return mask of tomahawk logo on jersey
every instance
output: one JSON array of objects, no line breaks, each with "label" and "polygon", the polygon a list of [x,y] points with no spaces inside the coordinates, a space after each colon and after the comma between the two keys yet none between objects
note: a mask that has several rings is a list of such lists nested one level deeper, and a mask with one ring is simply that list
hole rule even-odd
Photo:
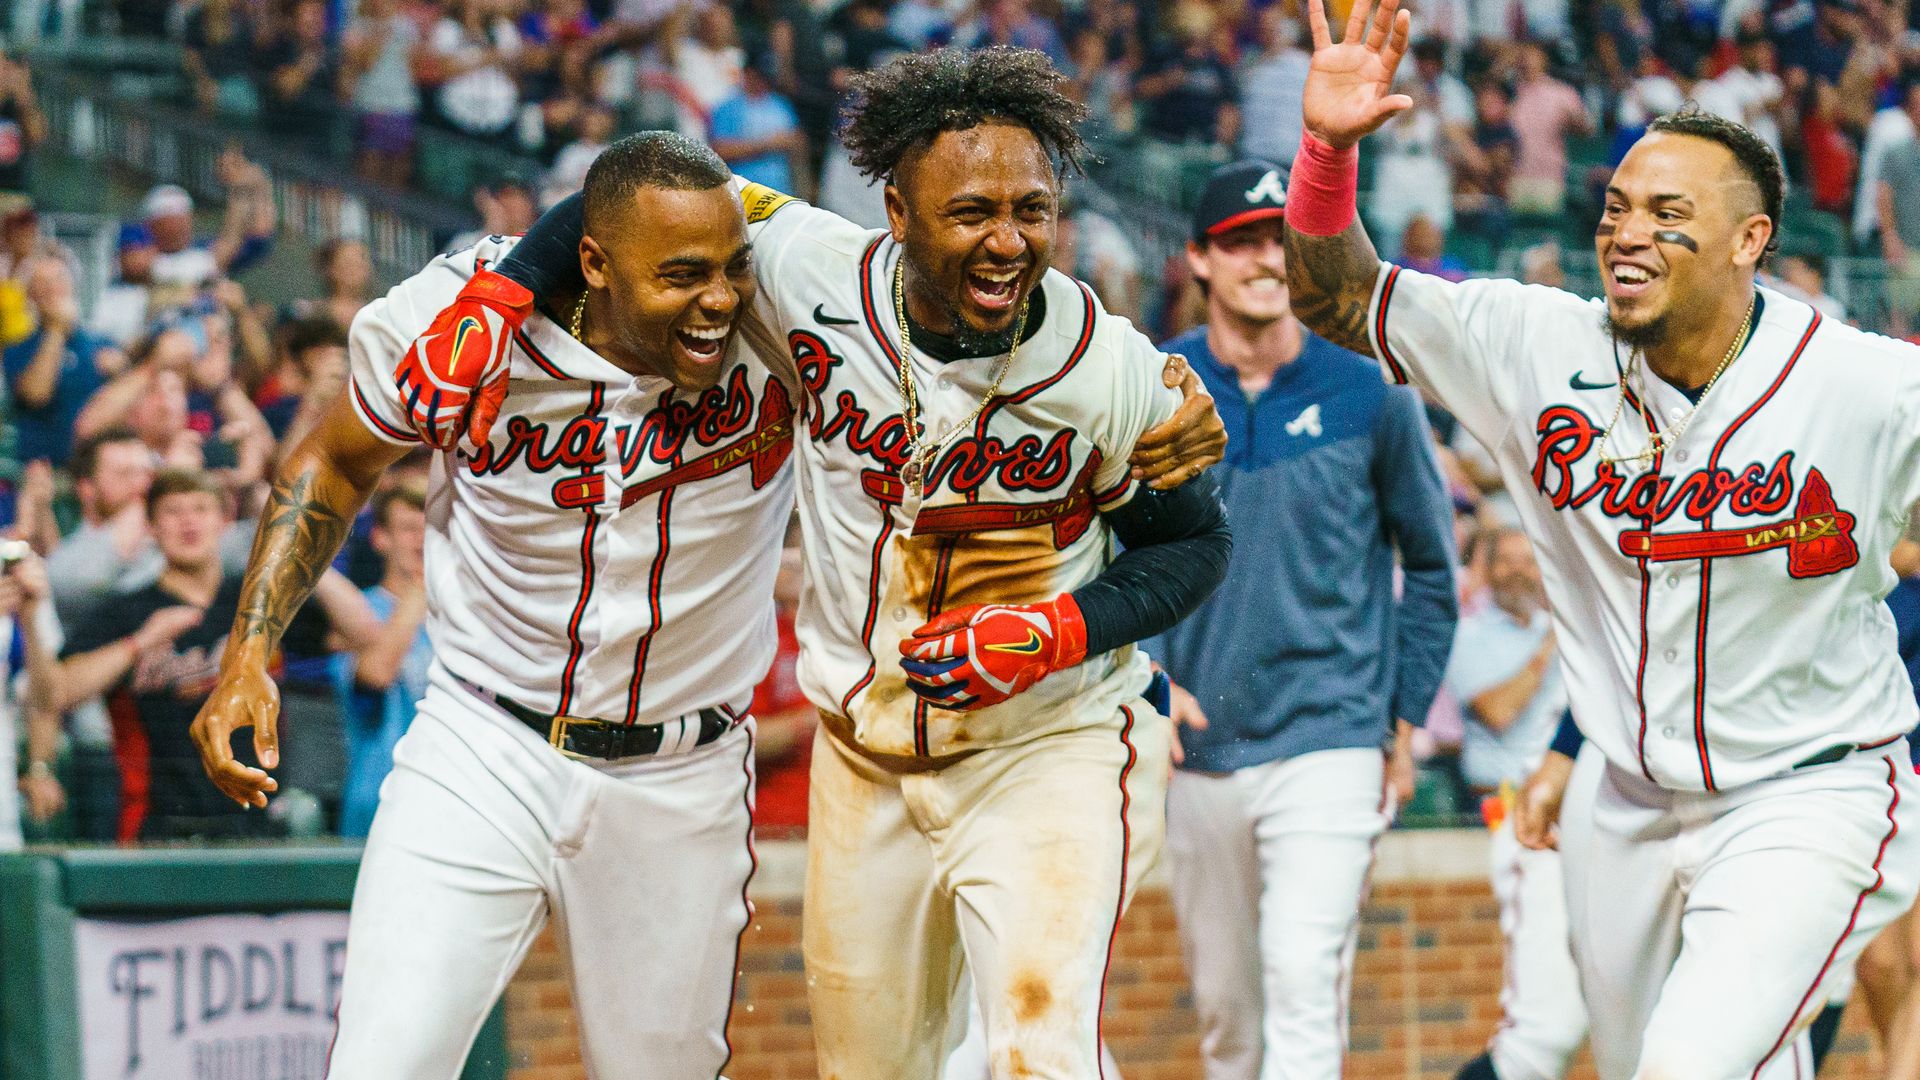
[{"label": "tomahawk logo on jersey", "polygon": [[[1150,672],[1146,658],[1130,646],[1049,675],[1010,701],[963,713],[930,707],[910,690],[900,667],[899,643],[937,614],[971,604],[1042,604],[1095,578],[1110,559],[1112,540],[1097,514],[1133,496],[1127,458],[1143,431],[1172,415],[1180,396],[1162,385],[1163,355],[1124,319],[1105,313],[1089,288],[1055,271],[1043,279],[1044,317],[1007,369],[1000,391],[975,412],[989,392],[998,355],[942,362],[901,344],[892,289],[901,248],[888,236],[750,184],[743,193],[762,286],[745,331],[759,349],[789,358],[800,393],[801,516],[811,592],[799,617],[801,686],[871,752],[925,757],[1018,742],[1092,723],[1106,723],[1146,686]],[[901,477],[909,455],[900,386],[900,364],[911,363],[926,440],[963,426],[928,467],[924,497]]]},{"label": "tomahawk logo on jersey", "polygon": [[[1516,501],[1541,562],[1570,691],[1582,728],[1614,764],[1671,789],[1722,790],[1781,773],[1840,742],[1870,745],[1911,731],[1917,711],[1882,598],[1895,583],[1887,558],[1920,488],[1920,372],[1898,344],[1831,321],[1799,301],[1762,288],[1753,339],[1677,437],[1695,402],[1632,363],[1626,345],[1609,348],[1604,306],[1567,293],[1500,280],[1453,284],[1390,265],[1377,281],[1370,332],[1386,376],[1432,392],[1491,451],[1510,491],[1538,493]],[[1652,431],[1668,432],[1663,452],[1638,460]]]},{"label": "tomahawk logo on jersey", "polygon": [[[536,312],[511,336],[506,349],[510,392],[486,442],[437,457],[429,507],[430,626],[438,655],[454,675],[529,705],[559,713],[615,721],[656,722],[713,706],[743,709],[775,648],[771,584],[793,497],[791,457],[795,402],[788,388],[747,349],[735,348],[717,385],[698,394],[674,389],[665,379],[627,374],[573,339],[564,328]],[[490,237],[470,249],[442,257],[363,311],[350,334],[351,402],[371,430],[389,442],[416,442],[415,417],[394,378],[407,350],[477,270],[504,257],[516,240]]]}]

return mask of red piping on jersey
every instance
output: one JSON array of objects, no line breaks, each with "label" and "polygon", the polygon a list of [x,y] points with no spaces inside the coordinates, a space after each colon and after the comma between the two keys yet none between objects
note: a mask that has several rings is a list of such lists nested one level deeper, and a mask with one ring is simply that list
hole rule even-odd
[{"label": "red piping on jersey", "polygon": [[1395,383],[1404,385],[1410,381],[1403,366],[1393,355],[1387,343],[1386,315],[1401,267],[1390,264],[1376,310],[1374,322],[1374,338],[1381,360],[1387,364],[1390,375]]},{"label": "red piping on jersey", "polygon": [[875,675],[877,662],[873,657],[871,641],[879,603],[880,569],[883,552],[893,529],[892,517],[890,513],[884,516],[881,529],[872,550],[868,588],[868,606],[863,625],[862,635],[863,645],[869,653],[870,661],[867,671],[844,695],[840,703],[841,714],[851,718],[851,700],[871,682]]},{"label": "red piping on jersey", "polygon": [[649,575],[647,600],[650,617],[648,629],[641,635],[635,649],[634,672],[630,680],[625,722],[631,726],[637,719],[641,683],[644,678],[651,642],[661,623],[661,584],[665,566],[671,547],[671,536],[669,526],[670,512],[674,489],[669,489],[661,494],[658,506],[657,535],[657,549]]},{"label": "red piping on jersey", "polygon": [[[754,748],[753,731],[747,732],[747,746],[742,765],[745,781],[742,797],[748,820],[745,840],[750,862],[749,872],[741,887],[741,896],[746,918],[736,940],[734,962],[722,1032],[726,1054],[715,1074],[715,1080],[722,1080],[722,1074],[732,1055],[730,1036],[730,1026],[740,973],[740,957],[745,935],[752,925],[754,909],[749,893],[751,881],[757,870],[757,855],[753,844],[752,799],[754,787],[754,775],[752,767]],[[733,711],[722,704],[723,709],[733,718]]]},{"label": "red piping on jersey", "polygon": [[[1701,583],[1699,609],[1696,616],[1696,680],[1694,696],[1694,732],[1704,788],[1710,792],[1719,790],[1713,776],[1705,724],[1705,688],[1707,681],[1707,642],[1710,602],[1711,561],[1703,558],[1700,563]],[[1721,433],[1710,452],[1705,467],[1710,473],[1717,468],[1718,458],[1735,432],[1767,403],[1788,377],[1822,321],[1822,315],[1816,310],[1807,328],[1781,370],[1765,391]],[[1703,531],[1711,530],[1713,513],[1709,511],[1702,523]]]},{"label": "red piping on jersey", "polygon": [[1899,831],[1895,814],[1900,801],[1896,780],[1897,772],[1894,759],[1890,756],[1882,758],[1887,768],[1887,782],[1892,796],[1886,814],[1889,825],[1870,868],[1873,874],[1873,881],[1859,893],[1846,926],[1838,937],[1814,979],[1793,1011],[1772,1047],[1756,1066],[1752,1074],[1752,1080],[1757,1080],[1767,1064],[1787,1040],[1801,1014],[1833,964],[1839,949],[1853,932],[1866,898],[1879,890],[1884,881],[1880,868],[1887,848]]},{"label": "red piping on jersey", "polygon": [[[595,575],[593,548],[600,517],[595,507],[589,506],[583,509],[584,518],[581,546],[581,587],[576,604],[568,625],[569,652],[562,676],[562,687],[555,713],[566,715],[572,703],[575,673],[583,650],[580,626],[594,589]],[[597,415],[602,406],[605,387],[596,381],[590,389],[590,401],[585,416]]]},{"label": "red piping on jersey", "polygon": [[886,335],[879,319],[872,283],[872,267],[882,241],[886,238],[884,234],[871,242],[860,260],[860,293],[862,309],[868,330],[877,341],[883,353],[892,364],[897,375],[902,363],[902,358]]},{"label": "red piping on jersey", "polygon": [[415,443],[423,440],[414,432],[396,427],[378,416],[371,407],[356,380],[349,380],[355,405],[365,420],[379,432],[399,441]]},{"label": "red piping on jersey", "polygon": [[1131,771],[1138,759],[1138,752],[1129,739],[1136,720],[1129,706],[1120,706],[1125,719],[1119,737],[1126,750],[1126,759],[1119,774],[1121,845],[1116,906],[1101,978],[1099,1002],[1096,1013],[1096,1037],[1094,1051],[1100,1080],[1105,1080],[1102,1026],[1106,999],[1106,987],[1120,924],[1126,908],[1128,867],[1130,855],[1131,836],[1129,819],[1130,793],[1127,785]]},{"label": "red piping on jersey", "polygon": [[533,343],[530,336],[520,329],[515,329],[514,339],[537,367],[550,376],[558,380],[567,381],[570,377],[550,361]]},{"label": "red piping on jersey", "polygon": [[[1637,757],[1643,775],[1650,782],[1655,782],[1646,758],[1645,746],[1649,722],[1644,693],[1645,678],[1649,648],[1648,615],[1650,599],[1650,573],[1648,559],[1643,555],[1637,559],[1640,575],[1639,637],[1640,645],[1635,684],[1635,698],[1640,720],[1637,744]],[[1642,418],[1650,438],[1657,429],[1656,420],[1627,384],[1625,374],[1620,368],[1616,349],[1616,366],[1625,398]],[[1657,473],[1661,467],[1663,452],[1655,451],[1651,467]],[[1642,520],[1649,532],[1654,525],[1651,514]]]},{"label": "red piping on jersey", "polygon": [[1057,371],[1041,380],[1011,394],[996,398],[982,413],[976,424],[976,437],[983,437],[986,424],[991,413],[999,407],[1023,403],[1060,381],[1079,363],[1090,345],[1095,329],[1096,303],[1090,290],[1077,279],[1072,282],[1082,293],[1083,309],[1081,333],[1067,359]]}]

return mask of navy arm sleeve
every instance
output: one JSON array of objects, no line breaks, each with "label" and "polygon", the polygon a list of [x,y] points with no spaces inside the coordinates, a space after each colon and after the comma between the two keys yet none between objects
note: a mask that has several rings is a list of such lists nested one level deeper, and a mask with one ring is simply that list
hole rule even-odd
[{"label": "navy arm sleeve", "polygon": [[1549,748],[1552,752],[1558,753],[1570,758],[1576,758],[1585,741],[1570,709],[1563,711],[1563,715]]},{"label": "navy arm sleeve", "polygon": [[1397,547],[1404,576],[1394,621],[1396,685],[1392,697],[1393,716],[1422,727],[1445,673],[1458,616],[1451,506],[1439,472],[1422,408],[1416,394],[1400,387],[1390,390],[1377,425],[1373,480],[1389,540]]},{"label": "navy arm sleeve", "polygon": [[1091,657],[1166,631],[1197,608],[1224,580],[1233,543],[1216,481],[1208,472],[1171,491],[1159,492],[1142,486],[1131,500],[1102,517],[1126,548],[1098,577],[1072,593],[1087,627],[1087,652]]},{"label": "navy arm sleeve", "polygon": [[544,213],[505,258],[493,270],[525,287],[537,297],[573,294],[585,286],[580,268],[579,247],[584,231],[583,195],[576,193],[562,200]]}]

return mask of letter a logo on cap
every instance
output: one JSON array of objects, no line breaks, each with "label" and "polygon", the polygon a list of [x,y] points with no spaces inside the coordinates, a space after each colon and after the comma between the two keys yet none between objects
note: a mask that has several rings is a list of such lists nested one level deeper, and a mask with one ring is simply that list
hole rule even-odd
[{"label": "letter a logo on cap", "polygon": [[1282,206],[1285,201],[1285,193],[1277,170],[1267,170],[1259,181],[1245,192],[1245,200],[1250,203],[1258,203],[1264,200]]}]

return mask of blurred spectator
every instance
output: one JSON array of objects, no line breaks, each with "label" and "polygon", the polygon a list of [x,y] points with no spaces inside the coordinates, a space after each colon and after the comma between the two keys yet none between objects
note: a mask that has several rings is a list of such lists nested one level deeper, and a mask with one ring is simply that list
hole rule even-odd
[{"label": "blurred spectator", "polygon": [[489,235],[511,236],[524,234],[538,218],[539,210],[531,185],[517,177],[509,176],[474,189],[473,204],[480,217],[479,227],[457,235],[449,242],[448,250],[462,250]]},{"label": "blurred spectator", "polygon": [[1463,88],[1455,96],[1452,85],[1443,81],[1427,82],[1417,72],[1401,86],[1413,98],[1413,106],[1394,116],[1374,137],[1376,168],[1373,196],[1367,203],[1367,219],[1374,234],[1386,240],[1391,258],[1410,221],[1423,216],[1444,231],[1452,226],[1454,160],[1477,161],[1472,142],[1473,107]]},{"label": "blurred spectator", "polygon": [[1456,257],[1446,254],[1444,249],[1445,233],[1430,219],[1423,214],[1417,214],[1407,224],[1400,244],[1397,262],[1407,268],[1453,281],[1465,280],[1468,268]]},{"label": "blurred spectator", "polygon": [[1517,156],[1510,196],[1511,206],[1516,213],[1556,215],[1564,209],[1567,162],[1566,140],[1569,135],[1586,135],[1593,129],[1581,96],[1573,88],[1547,74],[1548,55],[1543,45],[1533,41],[1520,46],[1519,77],[1512,110],[1512,124],[1517,141]]},{"label": "blurred spectator", "polygon": [[784,192],[797,192],[796,178],[805,168],[806,141],[791,103],[773,90],[770,74],[771,55],[761,54],[744,68],[742,88],[715,108],[709,122],[709,140],[715,152],[743,179]]},{"label": "blurred spectator", "polygon": [[219,278],[236,274],[262,260],[270,251],[276,220],[271,184],[263,169],[245,158],[236,148],[223,153],[216,168],[225,192],[226,210],[221,230],[211,241],[195,238],[194,199],[179,185],[163,184],[151,189],[143,201],[141,213],[158,251],[153,268],[154,285],[200,289]]},{"label": "blurred spectator", "polygon": [[31,275],[36,264],[43,259],[56,259],[67,264],[77,277],[80,265],[73,251],[45,231],[39,213],[30,201],[14,199],[0,220],[0,277],[24,283]]},{"label": "blurred spectator", "polygon": [[1046,53],[1056,66],[1065,67],[1068,61],[1057,27],[1033,13],[1027,0],[980,0],[975,16],[953,30],[952,45],[970,49],[1005,46],[1033,49]]},{"label": "blurred spectator", "polygon": [[[65,806],[66,795],[53,770],[61,729],[57,658],[61,631],[50,600],[45,567],[33,552],[9,551],[0,557],[0,652],[6,657],[0,665],[0,777],[19,777],[14,790],[0,789],[0,852],[17,850],[22,846],[21,811],[33,822],[45,822]],[[16,754],[24,741],[27,765],[20,769]]]},{"label": "blurred spectator", "polygon": [[1143,108],[1141,123],[1145,133],[1174,142],[1197,141],[1225,147],[1235,146],[1239,130],[1238,87],[1230,62],[1217,48],[1213,33],[1190,26],[1178,47],[1163,51],[1148,66],[1135,85],[1135,96]]},{"label": "blurred spectator", "polygon": [[1092,286],[1107,311],[1140,323],[1143,315],[1144,291],[1140,256],[1122,228],[1111,219],[1084,206],[1076,206],[1070,198],[1063,201],[1058,220],[1058,231],[1053,251],[1053,265]]},{"label": "blurred spectator", "polygon": [[287,27],[263,53],[264,85],[262,120],[285,139],[320,143],[323,152],[335,118],[339,113],[340,55],[328,35],[326,0],[295,0],[288,14]]},{"label": "blurred spectator", "polygon": [[1240,104],[1243,122],[1240,153],[1245,157],[1272,160],[1290,166],[1300,143],[1302,95],[1312,55],[1303,46],[1299,21],[1288,18],[1282,4],[1272,4],[1258,14],[1261,49],[1239,72]]},{"label": "blurred spectator", "polygon": [[416,123],[422,101],[415,78],[413,56],[422,39],[419,22],[401,10],[400,0],[361,0],[360,13],[347,27],[342,50],[340,87],[353,109],[355,159],[360,176],[399,188],[411,180]]},{"label": "blurred spectator", "polygon": [[1559,41],[1568,38],[1571,32],[1568,0],[1470,0],[1473,17],[1473,28],[1480,38],[1495,41]]},{"label": "blurred spectator", "polygon": [[0,55],[0,191],[27,191],[33,152],[46,137],[47,123],[36,97],[27,60]]},{"label": "blurred spectator", "polygon": [[673,73],[671,90],[676,108],[676,127],[683,135],[703,141],[707,138],[707,126],[714,108],[737,92],[741,84],[745,54],[739,44],[735,22],[731,9],[723,3],[713,3],[684,17],[676,17],[676,23],[685,22],[684,33],[668,34],[663,43]]},{"label": "blurred spectator", "polygon": [[344,388],[347,368],[347,330],[329,318],[315,317],[293,323],[286,338],[285,359],[262,390],[260,412],[285,452],[303,436]]},{"label": "blurred spectator", "polygon": [[1717,76],[1693,87],[1693,98],[1702,109],[1741,123],[1750,128],[1780,155],[1784,154],[1780,126],[1775,115],[1782,105],[1784,87],[1774,70],[1774,48],[1765,34],[1756,30],[1745,30],[1736,40],[1738,62]]},{"label": "blurred spectator", "polygon": [[82,408],[73,427],[78,438],[122,425],[130,427],[160,461],[173,468],[209,469],[237,489],[261,479],[272,447],[272,436],[263,419],[238,385],[223,377],[231,370],[227,344],[215,341],[203,349],[185,329],[169,329],[156,335],[146,349],[136,353],[134,366],[108,383]]},{"label": "blurred spectator", "polygon": [[319,245],[313,253],[313,264],[323,291],[320,297],[297,301],[289,307],[287,314],[291,319],[325,318],[335,323],[344,330],[351,327],[354,317],[375,295],[374,270],[371,254],[365,241],[354,237],[337,237]]},{"label": "blurred spectator", "polygon": [[202,110],[250,120],[260,113],[260,98],[255,80],[257,58],[266,38],[268,28],[251,0],[205,0],[186,17],[183,59],[196,102]]},{"label": "blurred spectator", "polygon": [[617,118],[612,108],[601,105],[590,105],[581,112],[577,139],[567,144],[560,152],[546,176],[542,187],[541,205],[549,208],[569,195],[582,189],[587,171],[611,141],[616,131]]},{"label": "blurred spectator", "polygon": [[917,50],[946,43],[952,38],[953,30],[952,23],[944,6],[936,0],[900,0],[893,7],[888,19],[888,28],[892,35],[912,49]]},{"label": "blurred spectator", "polygon": [[386,564],[381,582],[365,590],[365,597],[382,625],[376,637],[356,655],[341,655],[334,664],[347,742],[346,776],[340,826],[342,836],[365,837],[377,807],[380,784],[391,770],[393,748],[412,722],[416,704],[424,695],[433,652],[423,624],[427,608],[423,571],[423,549],[426,527],[424,495],[418,488],[403,486],[384,490],[374,497],[371,542]]},{"label": "blurred spectator", "polygon": [[1476,795],[1493,794],[1502,782],[1523,782],[1554,734],[1567,701],[1554,660],[1555,643],[1537,566],[1525,535],[1511,526],[1489,530],[1476,543],[1486,558],[1485,572],[1491,603],[1461,618],[1446,681],[1469,710],[1462,755],[1462,768]]},{"label": "blurred spectator", "polygon": [[148,331],[154,268],[159,254],[151,233],[143,223],[128,223],[121,226],[117,239],[115,276],[95,304],[88,327],[92,334],[120,348],[127,347]]},{"label": "blurred spectator", "polygon": [[1511,101],[1504,86],[1489,80],[1475,92],[1475,115],[1471,138],[1475,153],[1462,156],[1455,169],[1454,207],[1457,227],[1500,241],[1505,239],[1508,217],[1508,201],[1517,152],[1517,138],[1511,125]]},{"label": "blurred spectator", "polygon": [[63,625],[73,629],[97,621],[116,593],[156,575],[160,561],[152,546],[144,503],[155,474],[154,458],[136,433],[124,426],[107,428],[78,441],[69,462],[82,522],[48,558],[48,571],[55,607]]},{"label": "blurred spectator", "polygon": [[521,39],[501,0],[451,0],[444,15],[433,27],[415,58],[415,72],[421,82],[437,88],[438,113],[456,129],[474,137],[502,135],[517,118],[520,101],[514,66],[521,48]]},{"label": "blurred spectator", "polygon": [[1776,256],[1771,262],[1771,272],[1763,275],[1764,283],[1788,295],[1806,302],[1829,317],[1845,322],[1849,316],[1845,306],[1826,291],[1827,261],[1822,255],[1802,253]]},{"label": "blurred spectator", "polygon": [[1556,241],[1547,241],[1528,248],[1521,253],[1522,279],[1523,283],[1542,285],[1552,288],[1565,288],[1566,281],[1561,259],[1562,254],[1560,246]]},{"label": "blurred spectator", "polygon": [[[1888,294],[1893,332],[1898,336],[1908,333],[1915,310],[1920,310],[1920,140],[1911,139],[1889,149],[1882,161],[1876,196],[1879,209],[1881,252],[1888,269]],[[1904,106],[1910,119],[1920,130],[1920,81],[1909,83],[1905,89]]]},{"label": "blurred spectator", "polygon": [[1897,85],[1895,101],[1881,108],[1874,114],[1867,128],[1860,159],[1860,171],[1852,217],[1852,233],[1855,244],[1864,248],[1870,244],[1881,227],[1878,194],[1880,171],[1887,152],[1895,146],[1916,138],[1915,125],[1906,106],[1906,99],[1911,93],[1916,78],[1909,73]]},{"label": "blurred spectator", "polygon": [[775,91],[786,99],[794,110],[811,147],[824,145],[836,118],[837,92],[833,87],[824,31],[808,0],[740,0],[737,26],[740,45],[748,58],[765,54],[772,60],[765,70]]},{"label": "blurred spectator", "polygon": [[12,420],[17,433],[16,456],[23,460],[43,459],[64,468],[70,456],[75,422],[83,406],[126,362],[122,351],[80,327],[80,309],[71,272],[64,260],[46,259],[38,261],[27,284],[27,297],[37,317],[37,329],[30,337],[6,349],[1,360],[13,403]]},{"label": "blurred spectator", "polygon": [[[219,483],[203,472],[173,469],[156,477],[147,496],[148,517],[164,564],[157,581],[117,598],[71,632],[60,666],[63,705],[109,692],[122,782],[120,841],[261,836],[272,831],[267,815],[247,813],[206,782],[187,730],[214,683],[227,634],[238,607],[241,577],[223,570],[219,542],[229,517]],[[236,757],[255,765],[250,745],[236,746]]]}]

